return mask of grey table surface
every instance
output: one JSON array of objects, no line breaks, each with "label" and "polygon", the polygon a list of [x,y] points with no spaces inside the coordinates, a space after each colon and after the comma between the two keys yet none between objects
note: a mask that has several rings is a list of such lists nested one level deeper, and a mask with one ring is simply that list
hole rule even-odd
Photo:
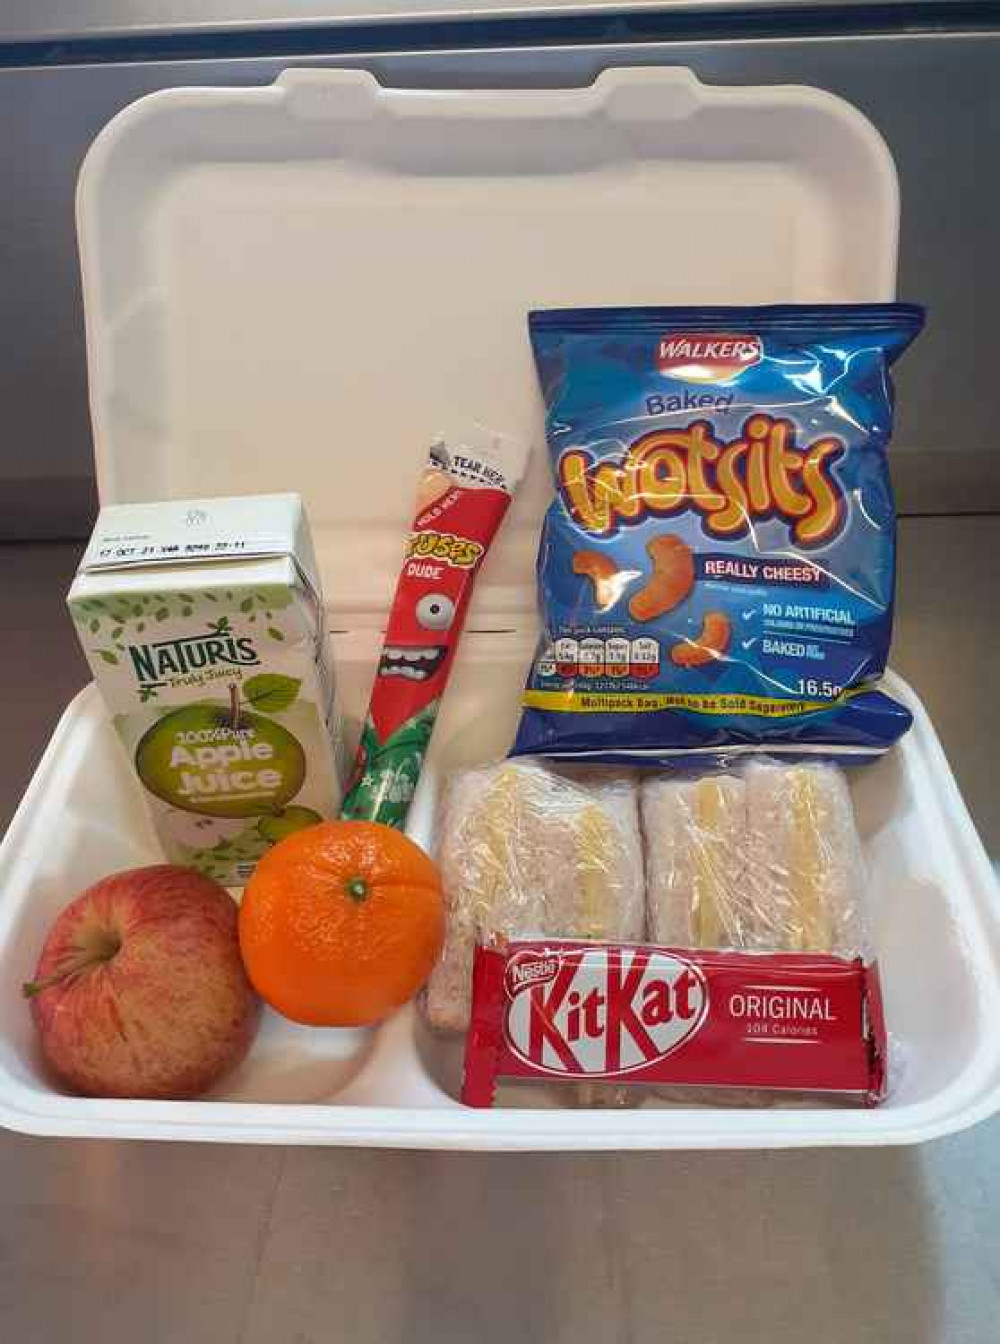
[{"label": "grey table surface", "polygon": [[[358,1344],[518,1340],[519,1344],[765,1341],[772,1344],[990,1344],[1000,1336],[1000,1119],[918,1149],[643,1155],[464,1155],[41,1140],[0,1132],[0,1339],[26,1343],[142,1340],[144,1344],[297,1344],[346,1339]],[[933,716],[987,849],[1000,856],[1000,796],[993,777],[1000,642],[990,615],[1000,549],[1000,517],[908,519],[902,525],[898,621],[892,663],[918,688]],[[5,766],[0,783],[0,827],[7,823],[60,711],[87,675],[61,604],[78,547],[0,547],[0,629],[19,632],[23,658],[2,662]]]}]

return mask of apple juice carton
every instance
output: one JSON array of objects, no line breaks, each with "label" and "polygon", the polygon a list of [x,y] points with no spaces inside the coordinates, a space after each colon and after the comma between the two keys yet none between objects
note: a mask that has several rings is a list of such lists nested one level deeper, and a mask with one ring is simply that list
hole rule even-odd
[{"label": "apple juice carton", "polygon": [[116,505],[102,509],[67,600],[98,686],[137,777],[167,859],[196,868],[228,886],[243,885],[268,847],[291,832],[337,813],[340,801],[339,737],[321,591],[308,523],[299,496],[290,494],[209,500]]}]

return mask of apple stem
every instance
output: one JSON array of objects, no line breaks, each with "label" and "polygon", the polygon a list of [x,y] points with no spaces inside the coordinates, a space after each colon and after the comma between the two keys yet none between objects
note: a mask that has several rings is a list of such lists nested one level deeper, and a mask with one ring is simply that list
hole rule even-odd
[{"label": "apple stem", "polygon": [[366,899],[368,894],[368,887],[363,878],[357,877],[348,879],[345,883],[345,887],[348,895],[353,899],[360,902]]},{"label": "apple stem", "polygon": [[37,981],[25,982],[22,986],[22,992],[25,998],[32,998],[52,986],[78,974],[93,964],[110,962],[121,948],[121,937],[113,934],[112,937],[91,950],[83,953],[74,961],[68,964],[61,969]]},{"label": "apple stem", "polygon": [[22,985],[22,992],[25,998],[32,998],[46,989],[75,975],[94,962],[106,959],[90,956],[79,960],[63,969],[37,981],[27,982]]},{"label": "apple stem", "polygon": [[231,720],[231,725],[234,732],[238,732],[240,725],[240,705],[239,688],[237,683],[233,683],[229,685]]},{"label": "apple stem", "polygon": [[64,978],[66,973],[54,976],[50,976],[38,981],[24,982],[22,985],[22,993],[25,998],[31,998],[42,992],[46,988]]}]

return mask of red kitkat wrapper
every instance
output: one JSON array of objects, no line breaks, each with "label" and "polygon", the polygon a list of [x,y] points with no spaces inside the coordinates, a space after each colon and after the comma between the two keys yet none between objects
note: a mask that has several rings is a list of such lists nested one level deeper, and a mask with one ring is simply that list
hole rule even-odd
[{"label": "red kitkat wrapper", "polygon": [[829,955],[805,953],[762,954],[546,939],[477,949],[474,966],[472,1020],[466,1047],[463,1101],[470,1106],[491,1106],[499,1078],[709,1086],[840,1093],[874,1105],[884,1096],[886,1039],[876,965]]}]

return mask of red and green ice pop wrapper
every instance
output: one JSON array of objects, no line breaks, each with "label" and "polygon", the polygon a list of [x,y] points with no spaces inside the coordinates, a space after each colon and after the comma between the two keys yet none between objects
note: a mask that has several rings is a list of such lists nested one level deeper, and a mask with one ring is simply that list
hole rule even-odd
[{"label": "red and green ice pop wrapper", "polygon": [[391,608],[368,711],[342,813],[343,818],[374,821],[403,829],[462,631],[474,581],[527,465],[528,447],[510,438],[483,433],[470,444],[453,445],[438,441],[433,447],[419,487],[416,515]]}]

